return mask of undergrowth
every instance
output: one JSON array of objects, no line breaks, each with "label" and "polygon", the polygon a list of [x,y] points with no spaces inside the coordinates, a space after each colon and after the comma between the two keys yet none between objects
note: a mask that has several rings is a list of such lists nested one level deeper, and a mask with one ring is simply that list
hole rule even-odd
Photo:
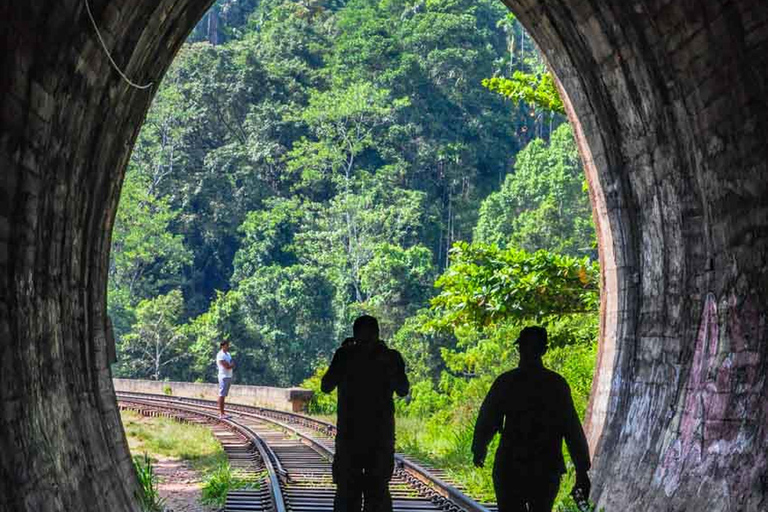
[{"label": "undergrowth", "polygon": [[141,507],[144,512],[161,512],[164,510],[165,500],[159,496],[157,485],[157,476],[154,471],[151,460],[148,454],[144,453],[143,455],[137,455],[133,457],[133,461],[140,485],[140,490],[138,498]]},{"label": "undergrowth", "polygon": [[201,503],[221,507],[225,505],[227,494],[231,491],[241,489],[259,489],[258,479],[246,478],[234,471],[232,469],[228,462],[219,464],[216,468],[209,472],[203,485]]},{"label": "undergrowth", "polygon": [[208,428],[197,425],[178,422],[168,418],[158,417],[147,418],[131,411],[122,411],[121,416],[131,452],[135,454],[145,452],[152,458],[170,457],[190,461],[195,469],[204,472],[210,471],[228,459],[219,443]]}]

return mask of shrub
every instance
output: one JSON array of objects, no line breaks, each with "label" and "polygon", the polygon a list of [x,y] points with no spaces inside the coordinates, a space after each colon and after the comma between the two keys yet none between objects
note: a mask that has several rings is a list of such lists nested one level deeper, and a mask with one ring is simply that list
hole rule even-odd
[{"label": "shrub", "polygon": [[335,390],[331,393],[325,393],[321,391],[321,380],[329,366],[319,366],[313,375],[301,383],[300,387],[314,391],[313,395],[307,405],[307,411],[309,414],[322,415],[331,415],[336,413],[337,405],[337,391]]},{"label": "shrub", "polygon": [[209,473],[203,486],[202,491],[201,503],[208,505],[214,505],[220,507],[224,507],[228,492],[239,489],[259,489],[259,483],[248,479],[242,478],[232,471],[228,461],[220,465]]},{"label": "shrub", "polygon": [[157,477],[154,471],[149,455],[145,453],[141,456],[134,456],[133,461],[140,485],[140,490],[138,498],[143,511],[146,512],[162,512],[164,509],[165,500],[159,496],[157,485]]},{"label": "shrub", "polygon": [[409,401],[400,400],[396,401],[396,409],[399,414],[420,417],[427,417],[439,410],[444,409],[448,406],[449,399],[446,395],[438,393],[431,380],[418,381],[411,386]]}]

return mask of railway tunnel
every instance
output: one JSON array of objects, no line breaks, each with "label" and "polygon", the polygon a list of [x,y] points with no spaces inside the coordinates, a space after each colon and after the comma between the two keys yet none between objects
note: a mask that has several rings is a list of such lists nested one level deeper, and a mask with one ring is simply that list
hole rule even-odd
[{"label": "railway tunnel", "polygon": [[[762,0],[505,0],[536,41],[557,78],[582,151],[596,215],[602,270],[601,336],[596,377],[586,423],[593,456],[594,500],[607,511],[765,511],[768,505],[768,99],[768,5]],[[210,0],[91,0],[90,7],[115,61],[135,83],[153,85],[145,90],[132,87],[114,70],[91,25],[83,0],[2,2],[2,70],[0,82],[0,424],[0,509],[16,511],[135,511],[136,482],[118,414],[108,365],[115,355],[105,308],[110,236],[126,164],[154,91],[181,44],[210,4]]]}]

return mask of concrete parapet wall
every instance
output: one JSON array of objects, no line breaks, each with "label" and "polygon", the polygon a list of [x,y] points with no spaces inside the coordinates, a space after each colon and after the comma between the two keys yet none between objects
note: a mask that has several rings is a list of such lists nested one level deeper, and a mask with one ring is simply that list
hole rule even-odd
[{"label": "concrete parapet wall", "polygon": [[[299,388],[283,388],[232,384],[226,402],[247,405],[252,405],[296,412],[306,411],[306,406],[314,393],[310,390]],[[174,396],[209,399],[214,400],[218,397],[218,383],[197,383],[113,378],[115,391],[163,394],[170,394]]]}]

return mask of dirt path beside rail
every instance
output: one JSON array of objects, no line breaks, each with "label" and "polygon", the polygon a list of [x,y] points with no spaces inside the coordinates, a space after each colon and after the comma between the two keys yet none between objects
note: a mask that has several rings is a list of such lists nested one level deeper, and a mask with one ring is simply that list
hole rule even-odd
[{"label": "dirt path beside rail", "polygon": [[171,458],[162,458],[153,465],[158,478],[158,490],[161,497],[165,499],[166,512],[213,512],[220,509],[200,504],[202,477],[201,473],[193,469],[187,461]]}]

